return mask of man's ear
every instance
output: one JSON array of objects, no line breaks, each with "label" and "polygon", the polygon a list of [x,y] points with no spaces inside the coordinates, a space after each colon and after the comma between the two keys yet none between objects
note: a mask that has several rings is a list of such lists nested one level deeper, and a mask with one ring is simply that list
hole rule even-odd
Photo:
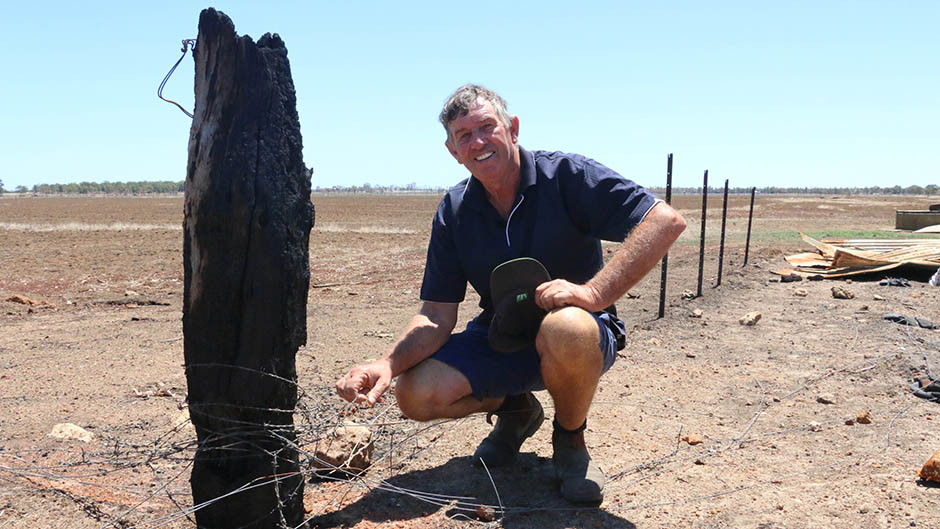
[{"label": "man's ear", "polygon": [[448,139],[449,140],[445,140],[445,145],[448,150],[450,153],[458,163],[461,163],[459,159],[456,151],[452,146],[450,140]]},{"label": "man's ear", "polygon": [[510,122],[510,130],[512,139],[514,144],[518,142],[519,126],[519,120],[517,115],[512,115]]}]

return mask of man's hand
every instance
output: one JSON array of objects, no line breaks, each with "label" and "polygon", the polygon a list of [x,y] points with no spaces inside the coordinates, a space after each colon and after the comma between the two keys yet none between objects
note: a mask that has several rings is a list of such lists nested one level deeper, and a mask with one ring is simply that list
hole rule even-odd
[{"label": "man's hand", "polygon": [[392,368],[387,358],[367,364],[355,366],[343,377],[338,380],[335,387],[341,397],[350,402],[365,402],[372,406],[376,404],[391,384],[392,376]]},{"label": "man's hand", "polygon": [[602,311],[605,307],[600,304],[599,296],[593,288],[586,285],[578,285],[562,279],[556,279],[541,284],[535,290],[535,301],[538,306],[547,311],[567,306],[576,306],[591,312]]}]

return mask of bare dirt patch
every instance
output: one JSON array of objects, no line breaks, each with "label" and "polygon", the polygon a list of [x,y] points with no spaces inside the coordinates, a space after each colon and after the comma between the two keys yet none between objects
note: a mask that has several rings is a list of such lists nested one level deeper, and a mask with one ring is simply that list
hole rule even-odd
[{"label": "bare dirt patch", "polygon": [[[296,357],[303,400],[296,419],[302,442],[312,442],[344,419],[373,425],[376,464],[362,479],[309,481],[305,501],[313,527],[468,527],[479,525],[478,504],[507,511],[492,527],[519,528],[613,527],[780,528],[839,527],[940,527],[940,489],[918,481],[916,472],[936,449],[940,405],[913,397],[907,385],[915,374],[940,375],[940,332],[901,326],[881,319],[884,312],[896,312],[940,321],[940,292],[919,280],[910,288],[879,286],[877,279],[837,283],[855,294],[853,299],[833,299],[830,282],[779,283],[768,271],[783,266],[783,255],[807,250],[795,232],[893,229],[895,209],[923,209],[936,198],[828,197],[757,197],[749,266],[742,267],[749,195],[731,197],[722,285],[715,288],[722,197],[710,198],[704,296],[682,300],[682,289],[696,289],[701,198],[679,196],[673,201],[690,225],[671,255],[666,317],[658,320],[659,269],[617,304],[631,329],[627,348],[601,383],[588,423],[587,441],[611,480],[600,509],[571,506],[560,499],[551,477],[550,427],[526,443],[519,466],[489,474],[470,465],[469,456],[489,428],[482,416],[422,425],[400,418],[392,396],[372,410],[347,406],[333,394],[332,384],[351,364],[381,355],[417,308],[425,249],[437,196],[315,196],[318,223],[311,236],[311,286],[308,303],[308,342]],[[186,419],[181,327],[182,271],[182,198],[0,198],[0,528],[190,527],[188,473],[194,435]],[[95,435],[90,443],[49,437],[54,424],[72,422]],[[462,322],[475,315],[477,298],[471,291],[461,310]],[[755,326],[740,325],[738,319],[752,310],[763,314]],[[38,302],[34,305],[3,301],[17,294]],[[872,418],[868,425],[856,420],[866,410]],[[538,394],[551,416],[551,398]]]}]

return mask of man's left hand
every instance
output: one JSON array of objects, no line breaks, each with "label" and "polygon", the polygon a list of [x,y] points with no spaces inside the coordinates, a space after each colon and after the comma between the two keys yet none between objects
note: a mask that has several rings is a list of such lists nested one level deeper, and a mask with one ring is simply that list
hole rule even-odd
[{"label": "man's left hand", "polygon": [[568,306],[576,306],[591,312],[603,310],[598,294],[594,289],[586,285],[580,285],[561,279],[556,279],[541,284],[535,290],[535,301],[538,306],[547,311]]}]

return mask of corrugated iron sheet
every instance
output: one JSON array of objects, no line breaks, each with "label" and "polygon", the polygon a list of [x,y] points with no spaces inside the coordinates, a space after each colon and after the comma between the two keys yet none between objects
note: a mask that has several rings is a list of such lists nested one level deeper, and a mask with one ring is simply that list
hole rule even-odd
[{"label": "corrugated iron sheet", "polygon": [[802,239],[817,249],[817,253],[801,253],[786,257],[787,262],[795,268],[777,270],[778,275],[795,274],[805,276],[821,276],[825,278],[838,278],[862,274],[881,272],[901,267],[909,267],[932,270],[940,269],[940,239],[900,239],[882,240],[878,239],[836,240],[819,241],[800,232]]}]

